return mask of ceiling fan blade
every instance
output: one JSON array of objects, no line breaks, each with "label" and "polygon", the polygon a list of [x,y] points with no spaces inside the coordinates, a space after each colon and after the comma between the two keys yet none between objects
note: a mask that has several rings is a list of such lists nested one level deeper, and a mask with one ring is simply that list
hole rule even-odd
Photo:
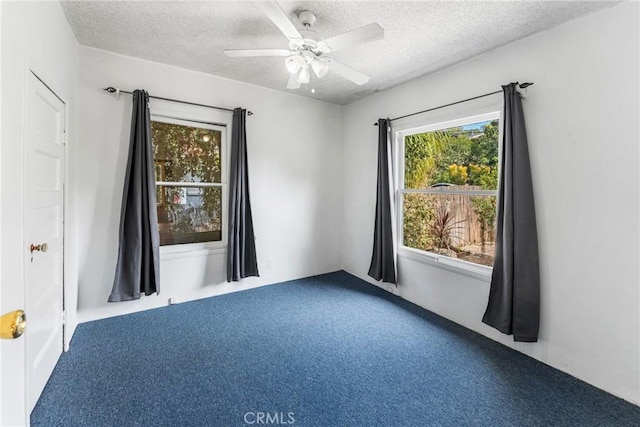
[{"label": "ceiling fan blade", "polygon": [[337,74],[338,74],[359,85],[365,84],[369,81],[370,77],[356,70],[337,61],[333,59],[330,59],[329,64],[329,69]]},{"label": "ceiling fan blade", "polygon": [[273,22],[287,38],[293,41],[298,41],[302,45],[303,38],[285,13],[275,0],[270,1],[263,1],[258,3],[258,6]]},{"label": "ceiling fan blade", "polygon": [[300,88],[301,84],[297,79],[296,77],[296,73],[292,73],[294,74],[291,74],[287,85],[287,89],[296,89]]},{"label": "ceiling fan blade", "polygon": [[274,57],[272,56],[281,57],[285,57],[290,55],[292,53],[288,50],[284,49],[225,49],[224,52],[225,55],[231,57]]},{"label": "ceiling fan blade", "polygon": [[320,49],[324,51],[323,48],[329,48],[324,52],[334,51],[364,43],[377,40],[384,38],[384,29],[377,24],[373,23],[359,28],[324,40],[319,43]]}]

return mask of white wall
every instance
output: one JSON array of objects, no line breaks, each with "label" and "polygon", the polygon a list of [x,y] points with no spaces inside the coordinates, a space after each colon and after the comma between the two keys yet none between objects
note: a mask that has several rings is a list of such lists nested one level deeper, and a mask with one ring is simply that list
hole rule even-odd
[{"label": "white wall", "polygon": [[[32,68],[67,104],[67,130],[69,138],[67,149],[67,175],[66,188],[68,196],[75,191],[76,118],[77,44],[58,2],[33,3],[29,2],[1,2],[2,101],[1,189],[2,269],[0,296],[0,314],[24,307],[23,262],[25,247],[23,240],[23,136],[27,71]],[[2,340],[0,347],[2,357],[1,374],[2,400],[0,404],[0,425],[22,425],[26,424],[25,403],[25,382],[24,349],[25,337],[13,341]],[[75,238],[75,205],[72,198],[68,198],[66,217],[65,303],[68,313],[67,342],[76,325],[75,311],[77,290],[76,285],[77,280],[73,242]]]},{"label": "white wall", "polygon": [[[371,126],[378,117],[394,117],[500,89],[501,84],[516,81],[535,81],[524,102],[538,221],[541,277],[541,318],[540,341],[534,344],[512,343],[512,339],[481,323],[490,284],[406,258],[399,258],[399,295],[406,299],[636,404],[640,402],[639,309],[639,114],[639,3],[631,2],[594,14],[488,53],[477,58],[346,106],[343,119],[344,233],[343,237],[344,269],[366,280],[371,251],[374,214],[377,128]],[[471,104],[423,116],[425,122],[453,112],[464,113]]]},{"label": "white wall", "polygon": [[[401,296],[630,401],[640,402],[639,367],[638,184],[638,3],[629,3],[589,16],[342,108],[337,106],[182,69],[77,46],[58,3],[1,2],[2,84],[2,145],[0,151],[0,220],[2,257],[0,314],[24,305],[24,294],[9,285],[22,282],[22,140],[25,82],[28,66],[32,66],[69,105],[68,120],[65,298],[71,332],[79,320],[84,321],[165,305],[170,296],[183,301],[340,269],[367,279],[373,227],[376,128],[370,125],[379,117],[395,116],[498,89],[500,84],[515,80],[535,82],[525,103],[539,224],[542,289],[542,318],[540,343],[518,345],[480,322],[488,292],[488,283],[400,258]],[[261,277],[226,285],[221,253],[162,260],[162,293],[133,302],[107,304],[115,266],[119,217],[131,100],[126,94],[119,102],[99,89],[111,85],[126,89],[145,88],[152,94],[231,107],[242,106],[257,113],[247,120],[251,189]],[[24,425],[24,340],[2,341],[0,425]]]},{"label": "white wall", "polygon": [[[110,53],[81,46],[79,92],[83,108],[80,114],[80,160],[82,180],[78,193],[81,210],[79,252],[79,318],[84,321],[166,305],[169,297],[184,301],[341,269],[341,183],[341,111],[340,106],[183,69]],[[143,88],[153,95],[233,108],[241,106],[255,112],[247,120],[250,185],[260,278],[245,279],[239,283],[226,284],[225,253],[194,253],[169,259],[164,255],[161,264],[161,294],[142,298],[138,301],[107,304],[116,264],[118,229],[131,114],[131,96],[124,95],[118,100],[102,91],[107,85],[129,90]],[[208,109],[194,109],[151,99],[151,114],[159,109],[190,110],[200,118],[231,121],[231,114]]]}]

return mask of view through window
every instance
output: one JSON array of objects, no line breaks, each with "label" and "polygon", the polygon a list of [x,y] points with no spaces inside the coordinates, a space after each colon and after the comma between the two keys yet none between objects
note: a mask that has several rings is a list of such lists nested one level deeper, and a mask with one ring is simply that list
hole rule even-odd
[{"label": "view through window", "polygon": [[222,197],[223,191],[222,172],[222,131],[216,126],[201,124],[194,127],[192,123],[172,120],[172,123],[153,120],[151,126],[155,170],[158,223],[161,245],[216,241],[222,241]]},{"label": "view through window", "polygon": [[400,189],[403,246],[488,266],[492,266],[494,253],[498,166],[498,146],[499,130],[498,115],[489,119],[405,136],[403,141],[404,159],[403,185]]}]

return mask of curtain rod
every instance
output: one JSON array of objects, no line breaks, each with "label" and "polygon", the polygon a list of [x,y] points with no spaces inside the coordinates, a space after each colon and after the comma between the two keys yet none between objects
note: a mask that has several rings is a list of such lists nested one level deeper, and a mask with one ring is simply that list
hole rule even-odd
[{"label": "curtain rod", "polygon": [[[458,101],[432,108],[413,113],[390,119],[388,120],[393,121],[417,115],[436,110],[447,107],[466,102],[485,97],[504,92],[501,90],[492,92],[487,93],[473,97]],[[517,86],[523,89],[534,84],[535,83],[522,83]],[[378,123],[374,123],[374,126],[378,126]]]},{"label": "curtain rod", "polygon": [[[226,111],[232,112],[235,110],[231,109],[222,107],[196,103],[185,101],[168,98],[161,97],[149,95],[149,99],[150,98],[167,101],[180,103],[190,105],[203,107],[216,109]],[[108,87],[103,89],[105,91],[109,93],[117,93],[115,94],[123,93],[132,95],[133,92],[121,90],[117,89],[113,87]],[[247,110],[247,115],[252,116],[253,112]]]}]

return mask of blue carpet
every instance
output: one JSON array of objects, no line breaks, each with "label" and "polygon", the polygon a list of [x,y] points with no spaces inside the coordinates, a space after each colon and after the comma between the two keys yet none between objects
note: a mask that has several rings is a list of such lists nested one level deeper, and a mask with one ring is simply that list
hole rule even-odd
[{"label": "blue carpet", "polygon": [[63,354],[30,418],[33,426],[243,426],[252,425],[343,426],[640,426],[640,408],[628,403],[374,287],[348,273],[338,272],[79,325],[68,353]]}]

